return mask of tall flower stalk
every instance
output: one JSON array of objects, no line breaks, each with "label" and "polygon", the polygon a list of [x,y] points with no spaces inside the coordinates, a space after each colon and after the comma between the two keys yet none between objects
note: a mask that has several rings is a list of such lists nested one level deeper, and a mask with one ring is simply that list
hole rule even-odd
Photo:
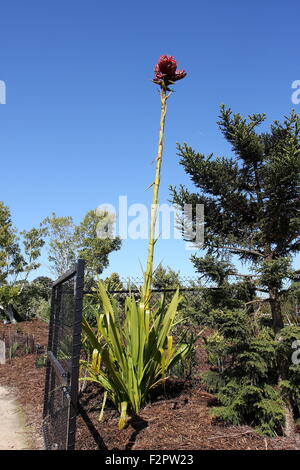
[{"label": "tall flower stalk", "polygon": [[144,281],[143,293],[145,308],[148,306],[151,294],[151,288],[153,272],[153,266],[155,239],[155,231],[157,216],[158,196],[159,192],[160,180],[161,167],[163,151],[165,118],[167,110],[167,102],[168,96],[163,88],[160,94],[161,100],[161,111],[160,126],[158,147],[158,151],[156,159],[156,163],[155,180],[153,184],[153,199],[151,209],[150,234],[149,238],[148,249],[147,263]]},{"label": "tall flower stalk", "polygon": [[127,414],[138,414],[143,403],[147,400],[150,390],[158,384],[166,380],[167,374],[179,361],[184,360],[191,351],[193,346],[192,342],[186,342],[185,338],[178,339],[174,342],[172,334],[172,330],[177,321],[176,317],[179,300],[179,289],[167,306],[164,297],[150,309],[149,305],[153,272],[153,262],[155,239],[155,231],[163,149],[165,117],[167,108],[166,103],[172,91],[169,86],[186,75],[184,71],[177,71],[177,64],[173,57],[161,56],[155,68],[155,76],[153,81],[160,86],[161,112],[158,152],[156,159],[156,167],[151,215],[151,223],[147,262],[141,302],[137,302],[132,295],[126,297],[124,304],[124,315],[120,315],[120,305],[110,297],[103,282],[99,281],[94,301],[89,307],[95,313],[96,327],[92,326],[85,316],[83,320],[83,330],[85,334],[83,341],[87,355],[87,361],[81,361],[82,367],[87,371],[83,380],[90,380],[103,386],[104,396],[100,415],[102,419],[106,396],[114,402],[120,413],[119,428],[123,428],[126,422]]},{"label": "tall flower stalk", "polygon": [[159,60],[154,69],[155,75],[153,82],[160,86],[161,111],[158,150],[156,159],[156,164],[155,179],[153,183],[153,197],[151,209],[150,230],[146,271],[144,275],[144,283],[142,291],[142,300],[144,304],[144,308],[147,309],[150,301],[153,272],[154,247],[156,242],[155,235],[155,230],[157,217],[158,199],[159,190],[162,159],[163,154],[164,136],[165,121],[167,109],[167,100],[173,91],[168,87],[186,76],[186,72],[183,70],[177,70],[177,63],[173,56],[164,56],[159,57]]}]

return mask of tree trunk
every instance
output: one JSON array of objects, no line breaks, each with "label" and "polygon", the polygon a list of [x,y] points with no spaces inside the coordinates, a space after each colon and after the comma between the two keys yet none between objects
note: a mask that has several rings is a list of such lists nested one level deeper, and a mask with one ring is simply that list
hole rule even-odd
[{"label": "tree trunk", "polygon": [[272,315],[273,327],[275,334],[277,334],[284,326],[282,315],[280,302],[278,298],[278,293],[271,291],[269,295],[270,295],[270,303]]},{"label": "tree trunk", "polygon": [[293,437],[295,434],[295,424],[292,407],[290,406],[292,405],[288,404],[285,407],[285,423],[283,433],[284,431],[284,436],[289,437]]},{"label": "tree trunk", "polygon": [[7,307],[6,313],[11,323],[17,323],[17,320],[15,318],[13,309],[11,304]]}]

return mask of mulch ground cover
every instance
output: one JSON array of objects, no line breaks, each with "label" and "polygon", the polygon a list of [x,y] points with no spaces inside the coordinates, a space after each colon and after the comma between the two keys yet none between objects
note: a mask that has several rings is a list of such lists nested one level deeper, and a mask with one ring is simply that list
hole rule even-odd
[{"label": "mulch ground cover", "polygon": [[[283,437],[267,438],[256,433],[253,428],[246,426],[223,426],[213,421],[209,414],[209,410],[216,402],[214,396],[206,392],[199,380],[200,372],[208,368],[205,352],[199,340],[196,358],[197,366],[195,372],[196,379],[184,381],[174,378],[168,380],[166,384],[155,389],[139,416],[130,418],[123,430],[118,431],[118,414],[112,404],[107,402],[103,421],[99,423],[98,418],[101,409],[102,391],[96,384],[89,383],[80,394],[80,411],[77,421],[77,436],[76,449],[81,450],[90,449],[123,450],[261,450],[300,450],[300,435],[298,434],[291,438]],[[33,449],[44,448],[41,436],[42,412],[45,367],[37,367],[38,354],[30,354],[26,356],[13,358],[7,364],[0,366],[0,384],[12,389],[25,412],[27,426],[32,435]],[[48,324],[37,321],[19,323],[23,331],[34,334],[37,342],[43,345],[47,345]],[[16,328],[15,325],[0,325],[0,328]]]},{"label": "mulch ground cover", "polygon": [[25,321],[20,323],[14,324],[6,324],[0,323],[0,336],[4,335],[8,336],[14,333],[19,333],[20,335],[24,334],[33,335],[36,344],[39,344],[43,346],[47,346],[48,336],[48,324],[39,320],[35,320],[33,321]]},{"label": "mulch ground cover", "polygon": [[[44,383],[45,367],[37,367],[38,360],[41,360],[41,356],[37,354],[29,354],[19,357],[15,357],[7,361],[5,365],[0,365],[0,384],[10,389],[24,410],[27,430],[31,438],[32,447],[35,449],[43,449],[43,440],[41,434]],[[48,324],[38,320],[33,321],[27,321],[13,325],[6,325],[0,324],[0,332],[7,334],[16,332],[34,335],[35,342],[46,347],[48,339]]]}]

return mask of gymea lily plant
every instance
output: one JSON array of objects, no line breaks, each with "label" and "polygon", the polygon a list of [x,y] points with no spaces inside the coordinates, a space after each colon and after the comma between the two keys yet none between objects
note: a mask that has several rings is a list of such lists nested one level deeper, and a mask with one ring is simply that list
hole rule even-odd
[{"label": "gymea lily plant", "polygon": [[155,74],[153,82],[160,86],[161,113],[159,138],[156,162],[155,180],[152,184],[153,188],[153,198],[151,212],[151,220],[147,262],[140,302],[136,302],[133,296],[128,296],[125,301],[125,321],[121,321],[117,311],[116,305],[109,296],[103,283],[99,282],[95,294],[101,305],[95,312],[97,327],[93,328],[86,319],[83,320],[84,340],[88,345],[90,356],[87,361],[82,361],[82,365],[88,375],[84,379],[99,383],[104,388],[104,398],[100,415],[102,417],[107,395],[113,401],[120,413],[119,428],[124,428],[127,414],[138,414],[149,393],[150,389],[167,378],[167,372],[180,360],[184,359],[190,352],[192,348],[192,342],[186,342],[183,338],[174,342],[171,332],[177,321],[176,316],[178,304],[180,300],[178,289],[168,306],[163,295],[158,305],[151,302],[151,288],[153,273],[153,264],[155,240],[155,231],[162,159],[163,154],[164,130],[168,99],[172,93],[170,86],[187,75],[184,70],[178,71],[175,59],[171,56],[161,56],[154,70]]}]

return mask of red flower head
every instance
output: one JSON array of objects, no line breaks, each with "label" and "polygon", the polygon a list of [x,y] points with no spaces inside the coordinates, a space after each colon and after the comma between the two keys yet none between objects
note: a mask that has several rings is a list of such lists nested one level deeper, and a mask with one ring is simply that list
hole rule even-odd
[{"label": "red flower head", "polygon": [[186,72],[183,70],[177,70],[177,63],[173,56],[162,55],[159,59],[157,64],[156,64],[154,69],[155,75],[153,82],[158,84],[167,88],[169,84],[171,84],[178,80],[182,79],[186,76]]}]

